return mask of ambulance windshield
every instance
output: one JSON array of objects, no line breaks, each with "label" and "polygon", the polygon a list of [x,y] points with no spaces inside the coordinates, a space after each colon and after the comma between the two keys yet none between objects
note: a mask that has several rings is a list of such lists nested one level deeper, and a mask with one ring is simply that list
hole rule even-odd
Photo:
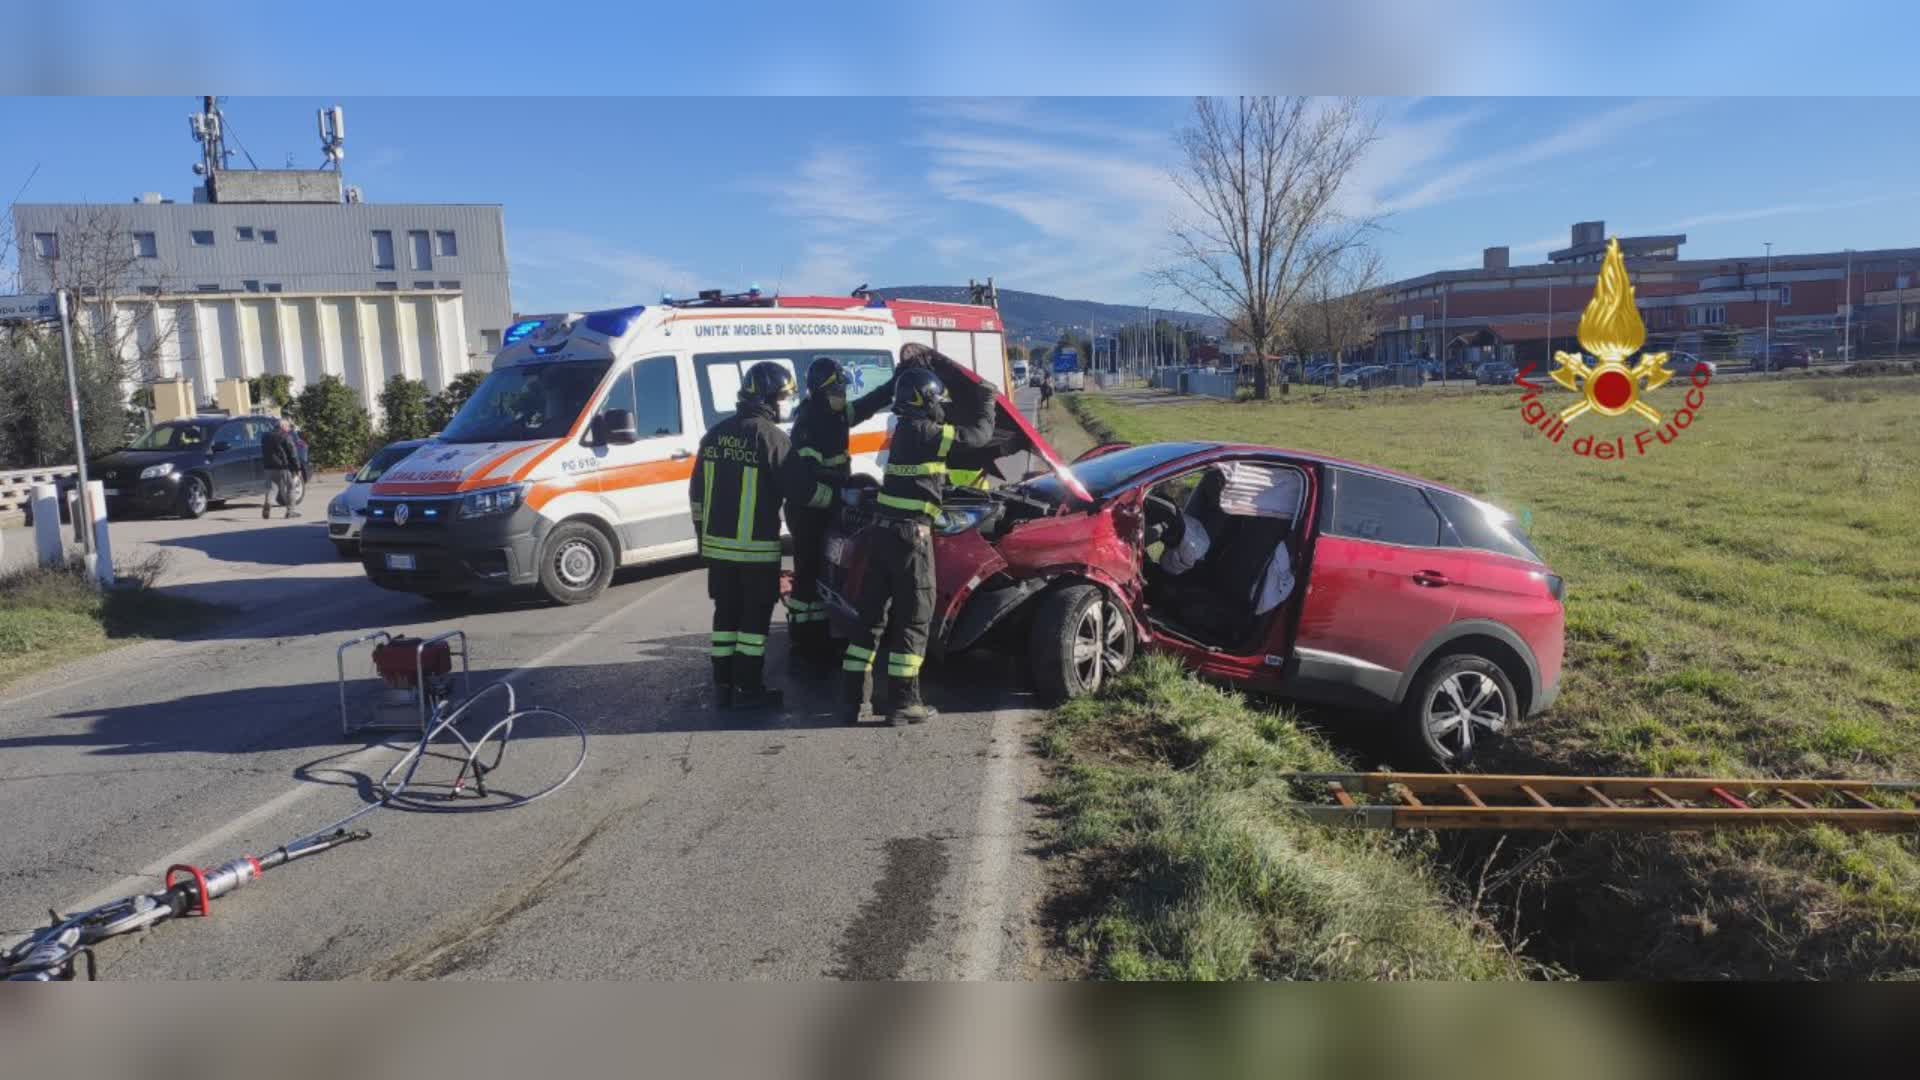
[{"label": "ambulance windshield", "polygon": [[514,365],[493,370],[439,437],[439,442],[470,443],[558,438],[567,435],[591,399],[610,366],[609,359]]}]

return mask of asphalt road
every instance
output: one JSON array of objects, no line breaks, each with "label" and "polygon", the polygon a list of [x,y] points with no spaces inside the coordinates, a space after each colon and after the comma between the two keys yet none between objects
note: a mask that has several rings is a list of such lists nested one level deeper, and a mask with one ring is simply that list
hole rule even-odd
[{"label": "asphalt road", "polygon": [[[215,905],[212,919],[181,919],[100,950],[105,978],[643,978],[648,979],[1013,978],[1030,973],[1036,880],[1030,696],[1016,662],[985,655],[929,669],[928,695],[944,714],[923,728],[845,727],[831,713],[837,679],[791,675],[780,621],[769,650],[770,677],[787,683],[790,707],[778,714],[718,714],[709,707],[705,576],[689,562],[623,574],[597,602],[569,609],[508,601],[453,614],[370,586],[349,564],[332,561],[321,523],[328,487],[309,496],[306,520],[262,526],[245,505],[193,524],[155,523],[151,546],[184,548],[182,587],[247,608],[200,637],[140,644],[0,691],[1,930],[9,941],[55,906],[68,910],[155,886],[167,866],[260,853],[357,809],[405,741],[342,737],[336,686],[336,643],[378,628],[424,635],[458,627],[470,635],[475,684],[507,679],[524,704],[544,704],[578,718],[591,732],[585,771],[553,798],[508,811],[381,810],[362,820],[374,838],[285,867]],[[499,790],[529,792],[566,771],[573,745],[552,723],[524,725],[492,783]],[[433,761],[422,778],[444,784],[452,767]]]}]

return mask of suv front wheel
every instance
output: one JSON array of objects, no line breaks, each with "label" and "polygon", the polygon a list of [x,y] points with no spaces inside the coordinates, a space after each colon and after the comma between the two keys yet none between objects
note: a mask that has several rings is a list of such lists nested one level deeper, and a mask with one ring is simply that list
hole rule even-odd
[{"label": "suv front wheel", "polygon": [[1456,654],[1434,659],[1418,678],[1401,707],[1403,729],[1411,754],[1420,762],[1448,772],[1463,769],[1490,744],[1501,738],[1518,720],[1519,699],[1507,674],[1495,663],[1478,655]]},{"label": "suv front wheel", "polygon": [[1095,692],[1109,679],[1124,671],[1132,662],[1136,643],[1131,617],[1124,607],[1115,603],[1104,589],[1090,584],[1074,584],[1048,593],[1041,601],[1033,622],[1030,652],[1033,660],[1035,680],[1044,704],[1051,706]]}]

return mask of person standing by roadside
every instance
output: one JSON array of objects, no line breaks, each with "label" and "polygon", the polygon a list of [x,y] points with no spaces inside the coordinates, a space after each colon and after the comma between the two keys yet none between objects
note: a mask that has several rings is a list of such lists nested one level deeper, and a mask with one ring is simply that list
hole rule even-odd
[{"label": "person standing by roadside", "polygon": [[273,505],[277,502],[286,508],[286,519],[301,517],[293,502],[293,477],[301,468],[299,457],[291,433],[291,421],[282,416],[263,438],[262,445],[263,461],[268,481],[267,492],[263,497],[262,518],[268,519]]},{"label": "person standing by roadside", "polygon": [[849,431],[891,403],[893,379],[857,398],[848,397],[854,388],[852,373],[831,355],[815,357],[806,373],[807,397],[798,408],[792,430],[792,454],[788,459],[785,514],[794,545],[794,580],[786,602],[790,641],[795,655],[824,664],[833,658],[827,609],[817,590],[825,558],[825,538],[834,497],[851,481]]},{"label": "person standing by roadside", "polygon": [[708,592],[714,603],[710,652],[718,708],[780,707],[784,694],[764,684],[764,656],[773,608],[778,600],[781,559],[780,516],[790,439],[779,426],[781,403],[793,394],[794,382],[786,366],[764,360],[749,367],[739,389],[737,410],[703,436],[689,483],[690,508],[708,573]]},{"label": "person standing by roadside", "polygon": [[[896,376],[892,410],[897,418],[875,511],[874,534],[857,603],[859,621],[844,655],[846,721],[856,724],[868,714],[869,681],[881,644],[885,646],[891,722],[896,725],[924,723],[936,714],[921,701],[919,682],[933,612],[935,584],[931,528],[941,520],[950,453],[957,448],[980,448],[990,443],[994,431],[996,390],[991,383],[973,381],[949,358],[915,342],[901,348],[901,372]],[[947,405],[954,404],[949,424]]]}]

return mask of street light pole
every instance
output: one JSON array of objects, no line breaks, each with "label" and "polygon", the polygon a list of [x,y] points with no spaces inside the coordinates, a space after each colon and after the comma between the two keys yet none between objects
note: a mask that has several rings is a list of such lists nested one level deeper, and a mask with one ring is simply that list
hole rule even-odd
[{"label": "street light pole", "polygon": [[1842,355],[1849,362],[1855,359],[1851,345],[1851,311],[1852,307],[1851,288],[1851,263],[1852,249],[1847,249],[1845,277],[1845,292]]},{"label": "street light pole", "polygon": [[1771,350],[1771,309],[1773,297],[1771,286],[1771,242],[1766,242],[1766,282],[1765,327],[1763,341],[1764,370],[1771,370],[1773,366]]}]

